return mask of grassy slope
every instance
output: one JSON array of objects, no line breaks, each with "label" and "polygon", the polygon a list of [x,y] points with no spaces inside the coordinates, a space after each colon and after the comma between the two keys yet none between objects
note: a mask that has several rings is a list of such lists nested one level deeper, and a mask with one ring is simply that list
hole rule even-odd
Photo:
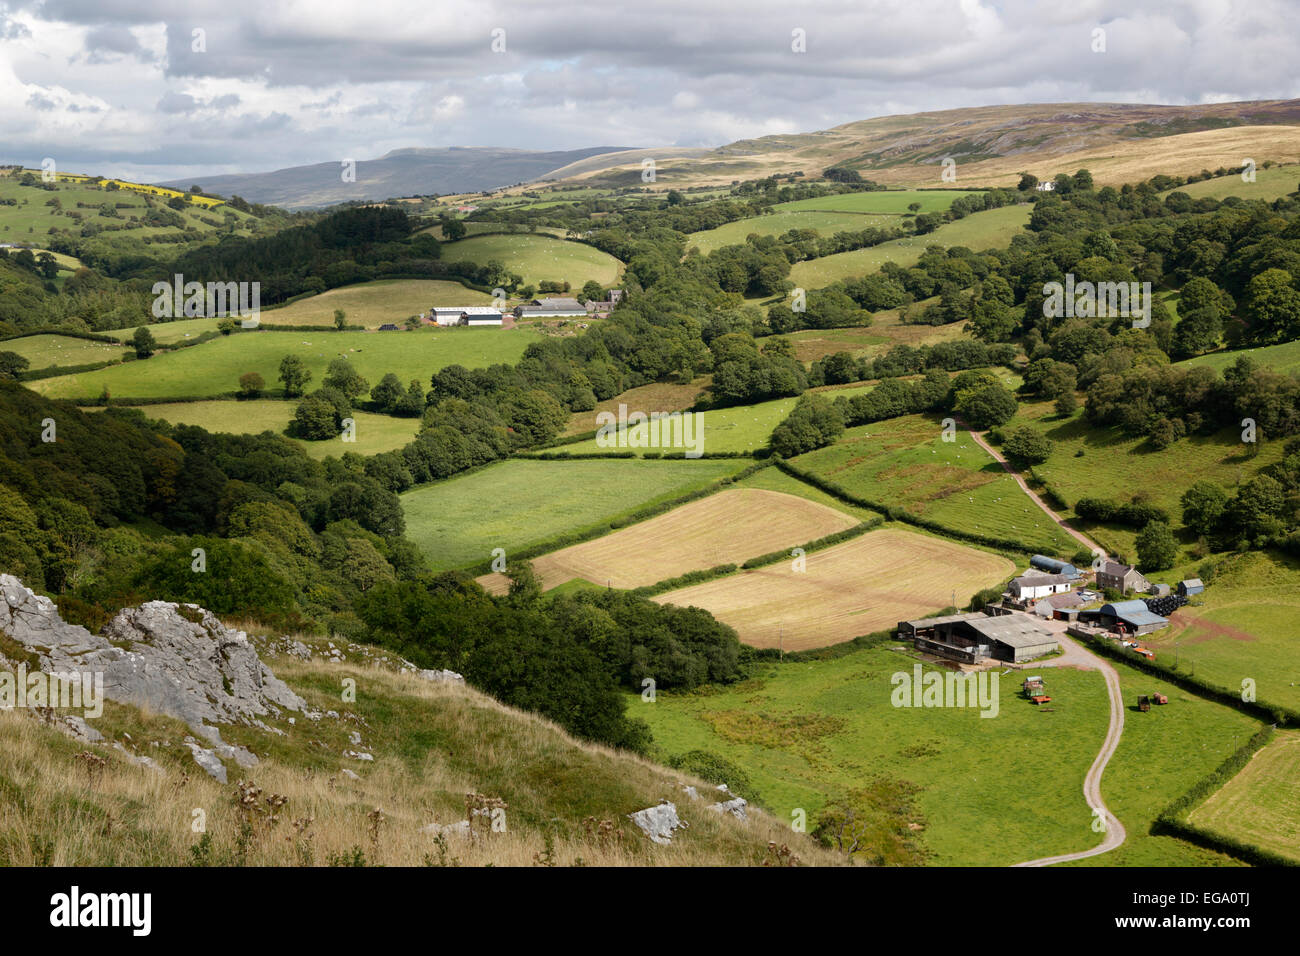
[{"label": "grassy slope", "polygon": [[808,289],[820,288],[842,279],[870,274],[876,271],[888,260],[906,267],[913,265],[929,245],[939,245],[944,247],[963,246],[977,250],[1006,246],[1029,220],[1030,207],[1016,205],[972,214],[958,221],[946,224],[929,234],[889,242],[876,246],[798,263],[792,267],[790,278],[796,286]]},{"label": "grassy slope", "polygon": [[[415,866],[441,860],[431,836],[419,828],[464,819],[464,794],[477,792],[506,800],[506,829],[475,845],[449,837],[447,865],[533,865],[548,830],[555,838],[555,862],[562,865],[760,864],[770,838],[789,845],[808,864],[837,860],[770,817],[756,816],[747,825],[688,800],[680,787],[689,782],[706,792],[706,783],[626,754],[575,741],[550,722],[499,704],[472,689],[426,682],[379,667],[350,650],[342,665],[271,657],[271,667],[316,710],[344,710],[344,720],[271,720],[283,737],[253,728],[222,728],[226,740],[253,746],[261,759],[250,771],[231,768],[231,784],[219,784],[198,769],[181,741],[187,730],[176,721],[110,703],[95,728],[161,763],[165,776],[129,764],[106,745],[92,748],[108,757],[107,768],[92,781],[75,754],[87,748],[17,711],[0,712],[0,789],[7,811],[0,818],[0,865],[188,865],[197,837],[191,832],[192,808],[202,807],[212,842],[210,864],[227,865],[236,859],[239,818],[232,799],[236,775],[289,798],[278,826],[257,825],[244,861],[253,865],[319,865],[358,846],[370,865]],[[690,827],[675,836],[672,846],[654,846],[625,816],[662,799],[674,800]],[[611,821],[625,832],[621,844],[588,837],[582,821],[587,815]],[[339,706],[338,686],[345,676],[357,681],[357,702]],[[295,840],[291,821],[313,816],[309,841]],[[380,807],[385,820],[372,843],[368,813]],[[363,763],[340,756],[349,747],[374,754],[374,761]],[[354,729],[363,737],[359,748],[347,739]],[[340,774],[344,767],[360,775],[355,781]]]},{"label": "grassy slope", "polygon": [[955,442],[942,442],[939,416],[913,415],[849,429],[837,444],[794,458],[795,466],[817,474],[865,498],[893,504],[957,530],[1022,540],[1045,553],[1072,555],[1079,546],[1022,493],[1012,478],[962,431]]},{"label": "grassy slope", "polygon": [[901,225],[901,218],[893,215],[872,215],[847,211],[785,208],[795,203],[774,205],[772,214],[735,221],[713,229],[691,234],[687,241],[687,248],[696,247],[705,254],[726,245],[743,244],[750,233],[762,235],[779,235],[792,229],[811,229],[828,238],[836,232],[857,231],[869,228],[887,229]]},{"label": "grassy slope", "polygon": [[[1181,524],[1180,494],[1195,480],[1213,480],[1230,490],[1241,480],[1249,479],[1257,469],[1280,458],[1281,442],[1261,444],[1257,458],[1249,456],[1237,430],[1229,429],[1212,436],[1192,436],[1156,452],[1145,439],[1127,437],[1116,428],[1095,429],[1078,412],[1069,419],[1058,419],[1050,402],[1025,402],[1004,432],[1027,423],[1054,441],[1053,453],[1045,463],[1034,466],[1034,472],[1073,505],[1081,497],[1096,496],[1126,500],[1136,493],[1144,493],[1152,503],[1167,509],[1175,526]],[[1118,527],[1101,527],[1099,533],[1102,544],[1132,556],[1136,530]],[[1090,522],[1077,522],[1082,530],[1089,531]],[[1075,516],[1067,510],[1064,516],[1074,524]]]},{"label": "grassy slope", "polygon": [[71,366],[118,360],[128,353],[122,346],[62,335],[42,334],[0,342],[0,351],[12,351],[28,359],[32,370],[64,366]]},{"label": "grassy slope", "polygon": [[673,755],[699,748],[713,751],[741,765],[750,776],[762,804],[779,819],[788,819],[796,808],[807,810],[810,823],[830,794],[856,787],[878,775],[909,781],[922,789],[917,801],[925,829],[919,833],[935,864],[1005,865],[1043,855],[1085,849],[1098,840],[1089,828],[1089,811],[1081,790],[1083,777],[1105,732],[1106,692],[1098,674],[1069,670],[1051,674],[1054,711],[1041,711],[1015,696],[1016,683],[1010,676],[1002,679],[999,717],[984,720],[975,709],[891,707],[891,674],[912,671],[911,656],[876,647],[821,662],[769,664],[756,678],[736,686],[690,695],[659,694],[655,704],[634,704],[632,713],[649,721],[663,755]]},{"label": "grassy slope", "polygon": [[421,547],[435,568],[454,568],[489,560],[493,548],[506,548],[507,559],[512,551],[605,523],[655,501],[674,498],[746,467],[744,460],[655,461],[611,460],[548,462],[515,459],[493,465],[478,472],[412,489],[401,496],[407,522],[407,535]]},{"label": "grassy slope", "polygon": [[270,388],[276,389],[280,360],[287,354],[298,354],[313,374],[312,387],[320,382],[330,361],[343,354],[373,386],[386,372],[394,372],[404,383],[416,378],[426,385],[431,373],[451,363],[478,368],[495,363],[515,363],[535,337],[528,329],[427,329],[411,332],[240,332],[189,348],[155,354],[152,358],[79,375],[62,376],[32,383],[34,389],[51,397],[95,400],[106,385],[115,399],[219,396],[236,391],[240,375],[251,370],[260,373]]},{"label": "grassy slope", "polygon": [[466,288],[458,282],[438,280],[404,280],[382,280],[343,287],[297,301],[285,307],[264,312],[261,320],[270,324],[334,326],[334,310],[341,309],[346,313],[348,324],[375,328],[388,322],[401,326],[408,317],[427,311],[432,306],[483,305],[492,302],[492,295]]},{"label": "grassy slope", "polygon": [[[269,400],[215,400],[195,402],[154,404],[142,407],[142,411],[151,419],[162,419],[174,424],[196,425],[210,432],[226,432],[236,434],[257,434],[268,430],[281,435],[293,417],[297,403],[293,401]],[[397,417],[354,410],[351,414],[355,421],[355,442],[346,443],[339,439],[315,441],[294,438],[312,457],[320,459],[330,455],[338,457],[348,451],[367,456],[399,448],[412,441],[419,427],[419,419]],[[88,406],[83,410],[91,412],[102,410],[102,406]]]},{"label": "grassy slope", "polygon": [[474,236],[449,244],[442,251],[443,260],[450,262],[466,260],[482,264],[494,259],[502,262],[508,270],[522,276],[525,283],[536,283],[543,280],[568,281],[576,293],[586,281],[593,279],[608,287],[615,283],[623,266],[616,258],[591,246],[545,236],[522,234]]},{"label": "grassy slope", "polygon": [[1279,372],[1294,373],[1300,370],[1300,340],[1276,345],[1257,348],[1211,353],[1187,360],[1187,364],[1207,366],[1221,371],[1235,363],[1239,356],[1246,355],[1261,365],[1270,367]]},{"label": "grassy slope", "polygon": [[1275,166],[1268,169],[1256,168],[1254,183],[1244,182],[1239,175],[1216,178],[1179,187],[1176,191],[1186,193],[1194,198],[1208,197],[1218,199],[1234,196],[1249,200],[1271,201],[1296,191],[1300,182],[1300,166],[1294,165]]}]

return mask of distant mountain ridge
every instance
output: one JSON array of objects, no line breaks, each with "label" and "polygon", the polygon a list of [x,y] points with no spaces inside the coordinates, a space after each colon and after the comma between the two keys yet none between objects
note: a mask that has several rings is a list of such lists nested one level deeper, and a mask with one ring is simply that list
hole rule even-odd
[{"label": "distant mountain ridge", "polygon": [[296,209],[324,206],[351,200],[378,200],[403,196],[481,191],[539,179],[552,171],[605,153],[626,151],[627,147],[606,146],[564,151],[539,151],[490,147],[398,148],[377,159],[356,161],[355,182],[343,182],[343,167],[339,160],[260,173],[201,176],[161,184],[184,190],[197,183],[206,191],[223,196],[238,195],[250,201]]}]

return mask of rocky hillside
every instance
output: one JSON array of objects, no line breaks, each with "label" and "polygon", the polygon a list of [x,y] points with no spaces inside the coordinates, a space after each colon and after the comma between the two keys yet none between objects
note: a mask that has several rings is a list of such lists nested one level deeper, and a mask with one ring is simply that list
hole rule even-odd
[{"label": "rocky hillside", "polygon": [[375,647],[250,633],[229,627],[202,608],[157,601],[120,611],[99,635],[62,620],[55,605],[7,574],[0,577],[0,865],[473,865],[491,862],[500,865],[749,865],[839,862],[837,857],[711,782],[672,771],[633,756],[576,741],[545,720],[501,705],[446,671],[424,671]]}]

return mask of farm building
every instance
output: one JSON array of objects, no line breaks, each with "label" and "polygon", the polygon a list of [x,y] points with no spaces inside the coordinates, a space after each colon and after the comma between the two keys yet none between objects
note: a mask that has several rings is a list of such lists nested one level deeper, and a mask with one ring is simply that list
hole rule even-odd
[{"label": "farm building", "polygon": [[479,325],[503,325],[503,316],[501,310],[493,307],[475,306],[468,307],[432,307],[428,316],[440,326]]},{"label": "farm building", "polygon": [[1009,592],[1013,598],[1020,600],[1034,599],[1064,592],[1069,591],[1071,586],[1071,579],[1063,574],[1041,574],[1032,576],[1026,575],[1012,579],[1009,585]]},{"label": "farm building", "polygon": [[1177,587],[1177,594],[1184,596],[1189,596],[1203,593],[1204,589],[1204,585],[1200,578],[1193,578],[1180,581]]},{"label": "farm building", "polygon": [[976,663],[990,659],[1013,662],[1029,660],[1057,650],[1059,646],[1052,633],[1032,617],[1011,613],[988,615],[978,611],[947,616],[900,622],[898,630],[899,637],[912,639],[917,650],[966,663]]},{"label": "farm building", "polygon": [[1076,591],[1069,591],[1051,595],[1037,603],[1035,610],[1042,606],[1050,607],[1050,614],[1046,615],[1058,620],[1075,621],[1084,602]]},{"label": "farm building", "polygon": [[1149,593],[1157,597],[1164,597],[1169,595],[1171,591],[1170,586],[1164,583],[1151,583]]},{"label": "farm building", "polygon": [[1168,626],[1169,620],[1152,612],[1142,600],[1136,599],[1131,601],[1116,602],[1103,605],[1097,613],[1100,621],[1105,628],[1112,630],[1124,629],[1128,633],[1137,635],[1150,633]]},{"label": "farm building", "polygon": [[515,314],[517,318],[567,317],[585,317],[587,313],[587,308],[578,302],[576,298],[562,297],[534,299],[529,304],[516,307]]},{"label": "farm building", "polygon": [[1050,192],[1055,191],[1055,181],[1039,182],[1035,187],[1036,191],[1043,192]]},{"label": "farm building", "polygon": [[1079,578],[1081,574],[1077,567],[1067,562],[1058,559],[1036,554],[1030,558],[1030,567],[1053,574],[1065,575],[1071,579]]},{"label": "farm building", "polygon": [[1122,592],[1137,591],[1145,592],[1149,590],[1150,585],[1146,578],[1134,567],[1107,560],[1101,565],[1096,574],[1096,583],[1099,588],[1108,588]]}]

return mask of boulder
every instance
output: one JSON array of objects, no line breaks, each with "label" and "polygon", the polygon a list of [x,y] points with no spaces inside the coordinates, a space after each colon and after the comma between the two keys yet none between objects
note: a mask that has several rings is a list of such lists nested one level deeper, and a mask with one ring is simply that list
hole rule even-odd
[{"label": "boulder", "polygon": [[723,813],[729,813],[738,819],[743,821],[747,819],[747,801],[743,798],[737,797],[728,801],[711,804],[708,808],[716,812]]},{"label": "boulder", "polygon": [[628,815],[631,820],[647,835],[652,842],[663,845],[670,844],[674,830],[687,828],[688,824],[679,819],[675,804],[669,801],[665,801],[658,805],[647,808]]}]

